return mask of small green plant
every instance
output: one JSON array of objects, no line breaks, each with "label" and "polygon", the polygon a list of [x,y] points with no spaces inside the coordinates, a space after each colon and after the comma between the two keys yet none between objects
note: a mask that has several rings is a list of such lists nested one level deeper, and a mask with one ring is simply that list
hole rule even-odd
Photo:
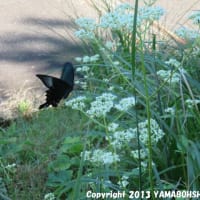
[{"label": "small green plant", "polygon": [[32,110],[31,111],[31,106],[30,102],[25,100],[26,101],[23,101],[19,102],[17,109],[18,109],[19,115],[23,116],[27,116],[31,114]]}]

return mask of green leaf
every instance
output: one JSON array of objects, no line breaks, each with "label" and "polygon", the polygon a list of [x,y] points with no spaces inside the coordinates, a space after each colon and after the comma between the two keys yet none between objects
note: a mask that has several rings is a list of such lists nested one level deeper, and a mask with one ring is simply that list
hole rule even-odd
[{"label": "green leaf", "polygon": [[60,150],[61,150],[62,153],[75,154],[80,154],[81,151],[83,151],[83,143],[80,137],[66,137],[62,146]]},{"label": "green leaf", "polygon": [[58,156],[56,160],[52,161],[49,165],[49,170],[52,171],[58,171],[56,172],[64,170],[69,169],[69,168],[71,165],[69,157],[65,155],[62,155]]},{"label": "green leaf", "polygon": [[61,186],[59,185],[64,185],[69,181],[71,180],[73,172],[72,170],[68,170],[64,171],[61,171],[57,172],[49,173],[47,182],[47,186],[54,187]]}]

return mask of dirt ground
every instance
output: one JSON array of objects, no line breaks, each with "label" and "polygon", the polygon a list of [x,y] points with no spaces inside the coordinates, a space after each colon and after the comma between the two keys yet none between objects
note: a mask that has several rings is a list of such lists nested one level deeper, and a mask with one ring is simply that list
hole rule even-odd
[{"label": "dirt ground", "polygon": [[[91,17],[95,16],[95,12],[89,5],[87,0],[52,0],[36,0],[32,1],[22,0],[0,0],[0,110],[0,117],[1,115],[1,110],[6,106],[5,102],[8,98],[8,96],[18,94],[19,97],[23,95],[25,91],[29,90],[31,94],[35,93],[42,94],[37,90],[40,88],[41,84],[34,75],[37,73],[45,73],[58,75],[62,63],[66,61],[73,61],[74,57],[82,54],[79,42],[74,38],[73,33],[75,29],[73,19],[77,16],[87,16]],[[200,0],[158,0],[157,4],[165,8],[167,13],[161,22],[170,29],[174,30],[177,26],[181,26],[188,23],[186,18],[189,11],[196,10],[200,10]],[[133,2],[132,0],[128,2]]]}]

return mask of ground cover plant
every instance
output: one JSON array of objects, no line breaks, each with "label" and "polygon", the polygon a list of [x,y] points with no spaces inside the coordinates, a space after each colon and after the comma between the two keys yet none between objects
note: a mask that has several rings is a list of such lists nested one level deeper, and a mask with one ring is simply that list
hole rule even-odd
[{"label": "ground cover plant", "polygon": [[[179,29],[176,33],[185,43],[181,43],[174,38],[169,40],[164,39],[159,36],[159,32],[154,32],[154,22],[159,20],[164,14],[164,10],[154,5],[155,1],[147,2],[142,7],[138,7],[138,0],[133,4],[126,3],[114,6],[105,1],[103,9],[99,10],[99,19],[81,18],[76,20],[79,30],[74,34],[80,39],[88,50],[88,55],[76,58],[76,72],[79,78],[75,83],[80,87],[60,108],[45,110],[29,118],[19,120],[6,129],[1,129],[1,169],[1,176],[8,188],[8,192],[13,199],[56,199],[91,199],[86,196],[88,191],[104,193],[111,195],[106,199],[112,199],[112,194],[117,191],[125,192],[126,197],[117,199],[130,199],[131,191],[141,191],[141,199],[151,194],[151,199],[159,199],[153,196],[153,191],[178,190],[197,191],[200,187],[200,128],[199,97],[200,89],[199,76],[200,46],[199,28],[200,15],[197,11],[191,14],[190,19],[196,26],[197,30]],[[16,191],[21,194],[22,196],[15,196]],[[37,172],[40,176],[35,179]],[[138,199],[136,195],[131,199]],[[20,177],[25,178],[19,182]]]}]

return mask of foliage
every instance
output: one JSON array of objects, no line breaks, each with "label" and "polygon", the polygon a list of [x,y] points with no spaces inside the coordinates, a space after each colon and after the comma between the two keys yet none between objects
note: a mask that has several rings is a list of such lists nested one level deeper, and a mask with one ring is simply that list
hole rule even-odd
[{"label": "foliage", "polygon": [[[146,4],[138,9],[138,14],[134,6],[129,4],[122,4],[115,8],[107,6],[107,10],[102,11],[98,21],[86,18],[79,18],[76,22],[80,28],[75,34],[88,47],[91,54],[76,58],[76,71],[80,78],[76,82],[80,89],[72,98],[67,100],[64,107],[45,110],[27,119],[22,116],[6,130],[1,130],[1,140],[0,155],[3,159],[2,165],[4,170],[0,171],[0,176],[3,177],[11,194],[21,189],[18,185],[14,186],[13,182],[19,181],[22,176],[22,182],[27,183],[27,188],[23,188],[24,193],[33,188],[33,193],[29,193],[29,199],[86,199],[86,191],[100,192],[125,191],[127,200],[129,191],[134,190],[150,191],[157,190],[198,190],[200,182],[200,162],[199,158],[200,148],[199,92],[200,81],[198,65],[200,55],[199,30],[193,30],[193,35],[185,30],[180,37],[189,42],[182,48],[172,43],[171,47],[166,41],[157,41],[158,36],[150,34],[154,21],[159,20],[164,13],[164,9],[153,6],[153,1],[150,5]],[[27,112],[28,108],[26,104],[22,103],[19,110],[22,114]],[[198,13],[190,17],[198,27]],[[11,163],[16,164],[10,172],[7,167]],[[40,178],[37,182],[33,176],[39,172]],[[137,17],[137,25],[134,26],[134,16]],[[29,185],[27,176],[32,173]],[[12,195],[15,200],[23,197]],[[39,189],[35,191],[35,185],[39,185]],[[45,184],[45,188],[41,186]]]}]

